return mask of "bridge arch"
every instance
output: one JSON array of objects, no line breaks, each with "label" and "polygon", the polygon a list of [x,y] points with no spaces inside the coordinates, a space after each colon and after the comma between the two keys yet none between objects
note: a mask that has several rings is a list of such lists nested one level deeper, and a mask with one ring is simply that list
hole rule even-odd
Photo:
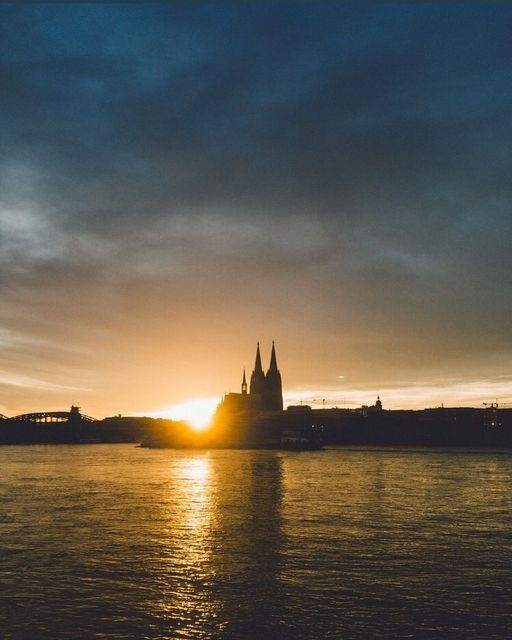
[{"label": "bridge arch", "polygon": [[41,424],[66,423],[73,422],[96,422],[96,419],[80,413],[80,408],[76,406],[72,406],[70,411],[45,411],[22,414],[10,418],[11,421],[28,423]]}]

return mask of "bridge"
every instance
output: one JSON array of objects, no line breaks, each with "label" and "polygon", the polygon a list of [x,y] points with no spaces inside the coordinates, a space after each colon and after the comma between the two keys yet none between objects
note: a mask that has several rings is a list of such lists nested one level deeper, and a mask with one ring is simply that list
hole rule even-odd
[{"label": "bridge", "polygon": [[60,411],[38,412],[23,414],[9,418],[8,419],[13,422],[32,423],[41,424],[50,423],[67,423],[88,422],[90,423],[98,421],[96,419],[80,413],[80,407],[72,405],[70,411]]}]

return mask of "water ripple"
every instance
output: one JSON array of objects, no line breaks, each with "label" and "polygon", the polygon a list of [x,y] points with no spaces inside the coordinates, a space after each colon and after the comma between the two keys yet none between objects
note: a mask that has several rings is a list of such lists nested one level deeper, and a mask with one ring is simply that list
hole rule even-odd
[{"label": "water ripple", "polygon": [[512,594],[512,533],[508,524],[512,505],[512,458],[487,452],[375,451],[337,449],[303,454],[244,451],[145,451],[122,444],[72,447],[0,447],[3,476],[0,482],[0,637],[6,640],[83,638],[233,640],[270,638],[280,640],[420,639],[495,640],[512,637],[512,625],[508,615]]}]

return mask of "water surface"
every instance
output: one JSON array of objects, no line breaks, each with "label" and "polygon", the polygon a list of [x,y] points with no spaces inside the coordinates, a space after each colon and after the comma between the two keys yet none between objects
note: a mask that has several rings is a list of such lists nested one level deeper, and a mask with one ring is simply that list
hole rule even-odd
[{"label": "water surface", "polygon": [[0,637],[6,640],[78,638],[155,639],[342,639],[412,638],[503,639],[512,636],[512,527],[512,457],[510,453],[446,451],[333,449],[315,452],[145,450],[128,445],[0,446]]}]

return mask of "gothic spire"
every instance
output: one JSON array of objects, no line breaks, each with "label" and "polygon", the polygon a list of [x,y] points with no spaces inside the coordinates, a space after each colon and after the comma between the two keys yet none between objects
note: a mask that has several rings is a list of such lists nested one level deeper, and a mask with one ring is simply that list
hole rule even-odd
[{"label": "gothic spire", "polygon": [[272,347],[270,363],[269,370],[273,372],[278,371],[277,364],[274,342],[273,340],[272,345]]},{"label": "gothic spire", "polygon": [[255,364],[254,369],[251,376],[250,385],[250,394],[263,394],[265,387],[265,375],[262,368],[261,361],[260,350],[258,341],[257,346]]},{"label": "gothic spire", "polygon": [[277,367],[277,362],[274,342],[272,342],[272,347],[270,365],[265,378],[265,399],[264,399],[266,410],[279,411],[283,410],[282,382],[280,373]]},{"label": "gothic spire", "polygon": [[257,344],[257,349],[255,363],[254,372],[258,373],[263,371],[261,361],[260,351],[259,342]]}]

